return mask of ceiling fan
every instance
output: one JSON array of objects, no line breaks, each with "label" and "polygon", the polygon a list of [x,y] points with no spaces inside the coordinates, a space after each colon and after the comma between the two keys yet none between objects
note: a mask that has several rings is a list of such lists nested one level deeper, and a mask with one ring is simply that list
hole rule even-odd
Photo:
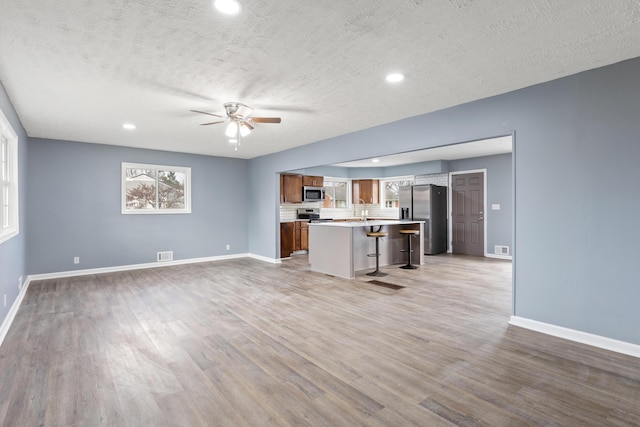
[{"label": "ceiling fan", "polygon": [[190,110],[193,112],[220,118],[221,120],[206,123],[202,123],[201,126],[205,126],[222,123],[227,123],[225,134],[230,138],[230,142],[235,143],[235,148],[236,152],[240,144],[242,138],[248,136],[255,127],[251,124],[260,123],[280,123],[282,118],[276,117],[251,117],[253,108],[238,102],[228,102],[224,104],[226,116],[197,110]]}]

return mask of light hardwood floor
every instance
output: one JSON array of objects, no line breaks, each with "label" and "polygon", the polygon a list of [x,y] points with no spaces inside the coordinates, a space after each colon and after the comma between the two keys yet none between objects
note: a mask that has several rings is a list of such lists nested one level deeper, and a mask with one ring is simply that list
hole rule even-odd
[{"label": "light hardwood floor", "polygon": [[406,286],[398,291],[368,284],[370,277],[362,275],[350,281],[310,272],[304,255],[275,266],[252,258],[33,282],[0,350],[0,420],[4,426],[198,426],[202,425],[239,426],[405,426],[640,425],[640,360],[507,325],[511,310],[511,263],[507,261],[450,255],[428,257],[427,264],[413,271],[384,267],[389,276],[375,279]]}]

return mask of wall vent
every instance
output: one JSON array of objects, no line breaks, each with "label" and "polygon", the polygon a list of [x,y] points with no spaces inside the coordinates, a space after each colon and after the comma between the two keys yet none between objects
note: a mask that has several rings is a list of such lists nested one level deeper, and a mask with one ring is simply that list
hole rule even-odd
[{"label": "wall vent", "polygon": [[494,253],[498,255],[509,255],[509,246],[505,246],[495,245],[494,249]]},{"label": "wall vent", "polygon": [[162,252],[157,252],[157,261],[169,261],[173,260],[173,251],[166,251]]}]

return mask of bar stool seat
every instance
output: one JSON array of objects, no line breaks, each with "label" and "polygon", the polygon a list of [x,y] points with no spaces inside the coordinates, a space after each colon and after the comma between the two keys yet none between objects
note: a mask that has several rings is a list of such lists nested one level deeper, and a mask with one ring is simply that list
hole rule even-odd
[{"label": "bar stool seat", "polygon": [[411,255],[413,251],[412,246],[412,237],[418,236],[420,234],[419,230],[414,230],[407,229],[403,230],[399,230],[399,234],[407,236],[407,250],[401,250],[401,252],[408,252],[407,260],[407,264],[398,268],[407,269],[417,269],[417,266],[413,265],[411,261]]},{"label": "bar stool seat", "polygon": [[376,253],[366,255],[370,257],[376,256],[376,266],[375,271],[366,274],[372,276],[376,276],[380,277],[388,275],[387,274],[379,271],[379,258],[380,254],[379,249],[379,239],[388,235],[388,232],[376,231],[370,231],[365,234],[369,237],[374,237],[376,245]]}]

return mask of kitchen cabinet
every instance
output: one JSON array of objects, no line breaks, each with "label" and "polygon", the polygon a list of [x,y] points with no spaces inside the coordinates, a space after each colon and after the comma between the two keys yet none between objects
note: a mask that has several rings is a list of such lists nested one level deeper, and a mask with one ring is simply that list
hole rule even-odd
[{"label": "kitchen cabinet", "polygon": [[309,186],[322,187],[324,178],[321,176],[303,176],[303,186]]},{"label": "kitchen cabinet", "polygon": [[308,251],[309,247],[309,238],[308,240],[309,232],[309,223],[307,222],[299,221],[300,225],[300,250],[304,250]]},{"label": "kitchen cabinet", "polygon": [[308,236],[309,230],[309,221],[295,221],[293,222],[284,222],[280,223],[280,257],[285,258],[290,257],[292,253],[297,251],[308,250],[309,244]]},{"label": "kitchen cabinet", "polygon": [[280,225],[280,257],[285,258],[290,257],[294,249],[294,233],[295,223],[291,222],[281,222]]},{"label": "kitchen cabinet", "polygon": [[297,220],[294,224],[294,237],[293,250],[295,251],[299,251],[301,246],[301,222]]},{"label": "kitchen cabinet", "polygon": [[282,174],[281,177],[281,203],[302,203],[302,194],[303,180],[301,175]]},{"label": "kitchen cabinet", "polygon": [[308,250],[308,238],[309,222],[305,221],[295,221],[294,230],[294,244],[293,251],[303,251]]},{"label": "kitchen cabinet", "polygon": [[360,204],[364,202],[366,204],[375,204],[379,203],[379,180],[367,179],[369,180],[352,180],[352,200],[354,204]]}]

